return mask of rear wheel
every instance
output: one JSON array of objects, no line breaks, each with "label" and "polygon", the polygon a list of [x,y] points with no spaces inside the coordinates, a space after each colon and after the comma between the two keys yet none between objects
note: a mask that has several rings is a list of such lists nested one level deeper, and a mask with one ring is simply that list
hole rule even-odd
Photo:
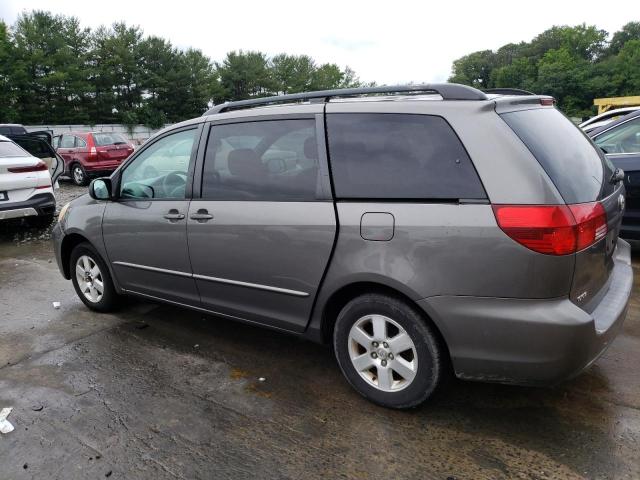
[{"label": "rear wheel", "polygon": [[70,269],[72,281],[77,294],[86,306],[93,310],[104,312],[108,312],[114,310],[118,304],[118,297],[108,269],[98,252],[88,243],[81,243],[74,248],[70,257]]},{"label": "rear wheel", "polygon": [[74,163],[71,168],[71,176],[73,183],[79,186],[83,186],[87,185],[88,181],[88,177],[85,170],[80,163]]},{"label": "rear wheel", "polygon": [[394,297],[378,294],[366,294],[351,300],[340,312],[334,330],[334,341],[335,353],[340,367],[348,381],[361,395],[382,406],[394,408],[407,408],[416,406],[425,400],[433,393],[440,381],[443,373],[443,354],[436,334],[416,308]]}]

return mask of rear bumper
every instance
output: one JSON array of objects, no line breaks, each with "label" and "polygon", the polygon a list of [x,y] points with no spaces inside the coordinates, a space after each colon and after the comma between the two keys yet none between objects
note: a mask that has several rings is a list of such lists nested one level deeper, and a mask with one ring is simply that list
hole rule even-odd
[{"label": "rear bumper", "polygon": [[545,385],[557,383],[576,375],[589,366],[604,352],[621,329],[627,311],[633,280],[629,243],[618,239],[615,262],[607,292],[590,315],[566,298],[532,300],[524,299],[443,296],[424,299],[418,302],[439,327],[449,348],[456,376],[467,379],[529,385]]},{"label": "rear bumper", "polygon": [[40,215],[50,215],[54,214],[56,204],[55,199],[52,193],[44,193],[40,194],[37,194],[24,201],[7,203],[0,203],[0,220],[13,218],[17,218]]}]

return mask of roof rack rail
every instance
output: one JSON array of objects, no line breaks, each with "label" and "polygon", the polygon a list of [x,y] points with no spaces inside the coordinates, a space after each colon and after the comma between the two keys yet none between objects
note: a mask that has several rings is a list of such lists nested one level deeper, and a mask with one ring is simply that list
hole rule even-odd
[{"label": "roof rack rail", "polygon": [[486,95],[481,91],[469,86],[451,83],[437,84],[406,85],[352,88],[317,91],[266,97],[229,102],[217,105],[208,110],[204,115],[209,115],[239,109],[281,103],[286,103],[316,100],[322,102],[328,102],[331,98],[367,95],[404,93],[415,94],[428,92],[441,95],[444,100],[487,100]]},{"label": "roof rack rail", "polygon": [[535,93],[521,89],[513,88],[491,88],[481,90],[485,93],[493,94],[510,95],[536,95]]}]

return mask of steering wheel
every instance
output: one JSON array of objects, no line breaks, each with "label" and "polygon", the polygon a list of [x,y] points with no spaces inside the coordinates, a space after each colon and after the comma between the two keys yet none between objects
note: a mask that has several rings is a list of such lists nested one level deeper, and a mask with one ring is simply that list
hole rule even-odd
[{"label": "steering wheel", "polygon": [[[162,180],[162,189],[166,196],[166,198],[172,198],[181,195],[173,195],[177,193],[182,193],[184,196],[184,189],[186,185],[187,176],[185,172],[178,172],[174,171],[167,174]],[[181,189],[181,192],[178,190]]]}]

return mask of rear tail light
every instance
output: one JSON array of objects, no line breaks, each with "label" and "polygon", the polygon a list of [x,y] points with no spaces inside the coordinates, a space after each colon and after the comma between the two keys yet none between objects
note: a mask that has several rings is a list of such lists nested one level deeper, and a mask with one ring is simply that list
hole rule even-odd
[{"label": "rear tail light", "polygon": [[12,173],[24,173],[42,171],[47,171],[48,169],[47,165],[41,161],[35,165],[31,166],[17,167],[11,167],[7,170]]},{"label": "rear tail light", "polygon": [[552,255],[564,255],[574,253],[590,246],[605,236],[607,232],[607,224],[606,213],[600,202],[569,205],[494,205],[493,209],[498,224],[503,231],[515,241],[536,252]]},{"label": "rear tail light", "polygon": [[90,160],[98,158],[97,157],[97,150],[95,146],[94,146],[90,148],[89,154],[89,158]]}]

